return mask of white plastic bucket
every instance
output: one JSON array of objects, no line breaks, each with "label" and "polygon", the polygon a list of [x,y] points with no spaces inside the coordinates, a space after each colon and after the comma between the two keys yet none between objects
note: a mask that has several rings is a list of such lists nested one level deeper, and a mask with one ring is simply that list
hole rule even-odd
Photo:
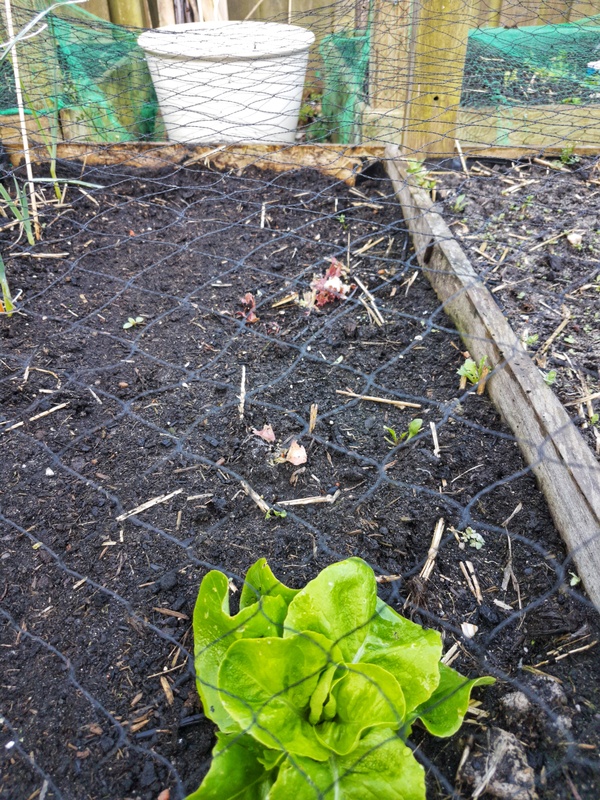
[{"label": "white plastic bucket", "polygon": [[173,141],[193,143],[266,142],[294,143],[308,59],[308,51],[315,38],[312,32],[297,26],[255,21],[229,21],[175,25],[144,32],[137,41],[145,53],[169,139]]}]

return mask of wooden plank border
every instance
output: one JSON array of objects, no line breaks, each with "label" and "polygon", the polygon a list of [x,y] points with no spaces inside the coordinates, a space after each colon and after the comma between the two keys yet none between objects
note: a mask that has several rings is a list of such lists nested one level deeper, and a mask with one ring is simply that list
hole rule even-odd
[{"label": "wooden plank border", "polygon": [[600,610],[600,466],[557,398],[544,381],[489,292],[480,279],[426,192],[410,181],[402,165],[399,149],[394,145],[386,151],[386,167],[412,237],[418,261],[474,358],[487,357],[494,370],[487,384],[490,397],[513,433],[545,496],[555,523],[573,559],[590,599]]},{"label": "wooden plank border", "polygon": [[[385,147],[377,145],[358,145],[354,146],[318,144],[302,145],[247,144],[217,145],[188,145],[165,142],[132,142],[110,144],[92,143],[61,143],[57,145],[56,156],[58,160],[81,162],[85,165],[119,166],[150,171],[162,170],[175,166],[191,166],[196,163],[206,163],[219,170],[240,170],[250,166],[260,169],[280,172],[306,168],[314,168],[327,175],[353,186],[357,176],[366,165],[382,159]],[[4,143],[13,165],[17,167],[22,158],[22,144],[15,142],[14,134],[11,130],[12,137]],[[45,162],[49,160],[47,147],[39,146],[31,152],[33,161]]]},{"label": "wooden plank border", "polygon": [[440,115],[433,128],[423,114],[411,114],[410,128],[406,122],[408,115],[403,105],[395,108],[366,106],[363,111],[363,137],[372,142],[400,144],[417,158],[422,153],[432,157],[451,154],[455,139],[460,141],[464,151],[492,147],[497,150],[503,148],[563,148],[567,146],[591,148],[600,153],[600,104],[581,106],[565,104],[532,106],[514,106],[503,108],[473,108],[455,107],[451,123],[446,121],[446,116]]}]

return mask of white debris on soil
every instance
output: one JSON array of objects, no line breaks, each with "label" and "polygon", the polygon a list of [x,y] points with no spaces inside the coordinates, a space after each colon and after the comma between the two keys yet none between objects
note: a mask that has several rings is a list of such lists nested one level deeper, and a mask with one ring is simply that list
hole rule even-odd
[{"label": "white debris on soil", "polygon": [[488,739],[485,753],[475,749],[460,770],[459,779],[473,787],[472,798],[476,799],[483,795],[500,800],[537,800],[538,796],[535,790],[535,782],[534,771],[528,763],[525,749],[519,740],[513,734],[493,726],[488,732]]}]

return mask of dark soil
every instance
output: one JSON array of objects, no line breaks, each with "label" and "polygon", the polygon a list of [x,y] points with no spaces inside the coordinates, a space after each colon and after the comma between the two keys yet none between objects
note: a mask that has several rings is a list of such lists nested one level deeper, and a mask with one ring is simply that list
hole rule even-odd
[{"label": "dark soil", "polygon": [[[364,179],[356,191],[312,172],[222,174],[201,166],[144,176],[89,169],[83,177],[106,188],[69,188],[64,207],[45,207],[43,240],[32,250],[10,229],[0,234],[13,293],[22,290],[19,313],[0,319],[0,436],[1,680],[0,797],[12,800],[155,799],[168,787],[174,800],[197,787],[209,763],[215,727],[204,719],[194,690],[190,620],[199,582],[210,567],[225,570],[239,589],[245,569],[263,555],[280,578],[298,587],[334,560],[361,555],[380,574],[404,577],[381,585],[382,598],[407,614],[444,632],[447,651],[458,641],[456,667],[469,674],[494,673],[499,683],[478,693],[482,704],[455,738],[437,743],[417,730],[418,756],[428,765],[429,798],[451,795],[458,763],[469,735],[478,753],[490,724],[512,730],[525,743],[542,800],[600,797],[598,716],[600,652],[596,647],[555,659],[598,640],[597,617],[569,576],[570,565],[541,495],[512,437],[486,397],[458,390],[462,345],[421,274],[408,284],[415,269],[399,210],[383,177]],[[349,236],[351,270],[372,292],[386,325],[376,326],[359,300],[360,291],[310,314],[294,303],[272,307],[289,293],[305,291],[333,254],[345,261]],[[336,503],[290,507],[286,518],[267,519],[241,488],[244,479],[268,502],[340,492]],[[447,527],[432,576],[426,585],[418,577],[440,516]],[[518,687],[535,700],[529,715],[516,721],[499,701]],[[422,433],[407,444],[389,447],[383,426],[402,432],[417,415],[424,420]],[[305,469],[273,461],[294,436],[308,451]],[[421,408],[404,410],[338,395],[347,387],[358,393],[419,403]],[[458,564],[472,561],[484,599],[478,605]],[[116,517],[148,500],[177,491],[172,498],[119,523]],[[246,323],[240,298],[249,291],[256,297],[259,322]],[[468,525],[485,537],[478,551],[460,540]],[[251,431],[271,423],[278,443],[269,446]],[[563,694],[549,695],[539,671],[556,677]],[[244,416],[239,413],[242,367],[247,368]],[[436,423],[441,453],[434,456],[429,421]],[[479,627],[473,640],[460,636],[464,621]],[[310,405],[319,404],[316,428],[309,434]],[[510,554],[515,579],[501,589]],[[144,319],[124,330],[129,317]]]},{"label": "dark soil", "polygon": [[[600,457],[600,254],[600,172],[597,161],[579,161],[568,168],[556,159],[550,162],[563,171],[530,162],[473,163],[468,178],[458,170],[441,176],[438,192],[444,201],[444,212],[454,234],[466,251],[511,324],[566,406],[593,451]],[[566,317],[569,321],[545,349],[545,344]],[[511,187],[527,184],[511,193]],[[576,402],[591,395],[590,401]]]}]

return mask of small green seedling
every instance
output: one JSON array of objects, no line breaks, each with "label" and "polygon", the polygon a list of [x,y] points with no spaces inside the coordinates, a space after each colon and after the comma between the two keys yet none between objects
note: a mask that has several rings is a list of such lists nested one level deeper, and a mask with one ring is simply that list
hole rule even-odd
[{"label": "small green seedling", "polygon": [[9,317],[12,315],[14,308],[12,297],[6,276],[4,261],[0,255],[0,287],[2,294],[2,300],[0,303],[0,313],[5,313]]},{"label": "small green seedling", "polygon": [[465,210],[467,203],[467,199],[465,194],[459,194],[456,198],[452,206],[452,211],[456,213],[461,213]]},{"label": "small green seedling", "polygon": [[581,581],[580,577],[575,573],[571,571],[570,570],[569,574],[571,577],[569,581],[570,586],[573,587],[578,585]]},{"label": "small green seedling", "polygon": [[127,321],[123,325],[123,329],[129,329],[143,324],[144,320],[144,316],[138,316],[136,317],[129,317]]},{"label": "small green seedling", "polygon": [[273,508],[269,508],[265,515],[265,520],[268,520],[272,518],[285,518],[288,512],[279,510]]},{"label": "small green seedling", "polygon": [[580,162],[580,157],[574,153],[574,145],[569,145],[562,149],[560,156],[560,160],[564,165],[568,166],[572,166]]},{"label": "small green seedling", "polygon": [[483,356],[477,364],[472,358],[467,358],[461,367],[456,371],[460,376],[474,386],[484,379],[489,371],[487,365],[487,356]]},{"label": "small green seedling", "polygon": [[337,217],[338,222],[340,223],[344,231],[348,231],[348,225],[345,214],[341,212]]},{"label": "small green seedling", "polygon": [[392,446],[396,446],[404,441],[407,442],[414,437],[421,431],[423,424],[423,420],[419,418],[415,418],[410,422],[406,431],[398,435],[393,428],[384,426],[387,436],[384,437],[387,442]]},{"label": "small green seedling", "polygon": [[531,346],[535,345],[538,341],[539,339],[539,335],[537,334],[533,334],[526,337],[525,343],[527,346]]},{"label": "small green seedling", "polygon": [[429,170],[424,165],[422,161],[414,160],[409,160],[407,163],[407,171],[414,179],[418,186],[430,192],[435,189],[437,181],[431,177]]},{"label": "small green seedling", "polygon": [[384,438],[387,442],[393,446],[396,446],[400,440],[398,435],[394,429],[388,426],[384,426],[384,430],[387,434]]},{"label": "small green seedling", "polygon": [[557,376],[557,371],[555,370],[550,370],[549,372],[544,375],[544,379],[545,383],[549,386],[551,386],[556,382]]},{"label": "small green seedling", "polygon": [[471,527],[467,527],[464,532],[460,532],[461,539],[471,547],[480,550],[484,546],[485,542],[484,537]]},{"label": "small green seedling", "polygon": [[590,418],[590,422],[592,426],[594,426],[598,424],[600,419],[600,415],[598,413],[594,413]]}]

